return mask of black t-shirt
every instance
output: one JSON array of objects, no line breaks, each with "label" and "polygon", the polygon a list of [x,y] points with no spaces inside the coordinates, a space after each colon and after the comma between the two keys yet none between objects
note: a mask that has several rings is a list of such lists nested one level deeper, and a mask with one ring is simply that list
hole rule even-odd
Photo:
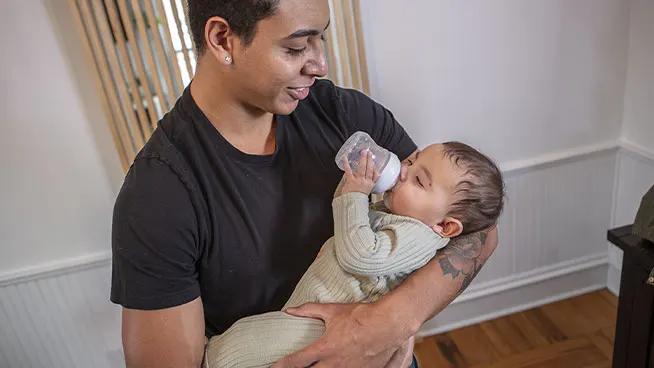
[{"label": "black t-shirt", "polygon": [[148,142],[137,156],[126,177],[115,204],[112,234],[113,255],[111,300],[128,308],[149,310],[166,308],[183,304],[201,296],[204,309],[207,335],[221,333],[239,318],[281,308],[325,241],[334,234],[331,204],[334,191],[343,174],[334,161],[337,151],[350,134],[358,130],[366,131],[380,144],[404,159],[416,150],[416,146],[390,112],[360,92],[339,88],[326,80],[318,80],[307,97],[290,116],[276,116],[276,151],[270,155],[247,155],[229,144],[211,124],[195,103],[187,88],[172,110],[162,118]]}]

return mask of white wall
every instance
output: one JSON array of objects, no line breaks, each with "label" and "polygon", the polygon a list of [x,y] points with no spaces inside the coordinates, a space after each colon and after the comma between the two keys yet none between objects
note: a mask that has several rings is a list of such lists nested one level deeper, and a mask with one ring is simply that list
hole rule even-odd
[{"label": "white wall", "polygon": [[[43,2],[38,0],[5,0],[0,3],[0,43],[4,51],[0,63],[0,82],[4,91],[0,103],[2,131],[0,137],[0,279],[23,271],[27,268],[67,264],[76,259],[106,254],[110,249],[110,230],[113,201],[117,188],[110,183],[105,158],[96,146],[97,134],[106,121],[89,121],[86,107],[71,73],[71,65],[65,58],[50,17]],[[119,167],[118,158],[113,150],[114,167]],[[111,142],[111,136],[107,134],[102,140]]]},{"label": "white wall", "polygon": [[605,286],[608,267],[606,231],[611,225],[617,147],[621,132],[628,51],[630,3],[622,0],[550,0],[532,1],[510,0],[476,1],[415,0],[410,2],[366,0],[361,2],[372,96],[390,108],[420,146],[436,141],[455,139],[470,143],[494,157],[506,171],[508,203],[499,225],[500,246],[467,292],[423,328],[423,334],[435,333]]},{"label": "white wall", "polygon": [[649,151],[654,153],[654,2],[647,0],[631,0],[631,15],[627,82],[624,102],[623,135],[625,139]]},{"label": "white wall", "polygon": [[4,0],[0,2],[0,42],[3,52],[0,62],[0,85],[4,88],[0,104],[0,231],[0,367],[90,367],[107,368],[124,366],[120,345],[120,309],[109,302],[109,283],[111,272],[108,262],[112,208],[122,171],[93,83],[84,72],[83,51],[70,49],[75,37],[63,40],[61,32],[74,33],[74,23],[63,20],[59,27],[54,27],[52,13],[65,13],[68,5],[66,1]]},{"label": "white wall", "polygon": [[622,0],[549,0],[533,1],[511,0],[475,1],[412,0],[409,7],[407,1],[386,1],[362,0],[365,41],[372,82],[371,94],[393,110],[420,145],[453,138],[474,144],[504,163],[619,138],[627,51],[629,3]]}]

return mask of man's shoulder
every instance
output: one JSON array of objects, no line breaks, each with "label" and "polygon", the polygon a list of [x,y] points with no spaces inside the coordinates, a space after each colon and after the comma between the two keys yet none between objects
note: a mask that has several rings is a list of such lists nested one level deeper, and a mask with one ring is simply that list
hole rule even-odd
[{"label": "man's shoulder", "polygon": [[[149,186],[153,185],[164,186],[182,184],[186,191],[192,192],[195,185],[192,173],[184,147],[193,144],[186,141],[193,140],[192,123],[178,111],[178,105],[176,105],[158,121],[157,125],[143,146],[136,155],[125,179],[127,181],[134,181],[140,185]],[[133,180],[139,175],[139,180]],[[138,188],[130,188],[133,190]]]},{"label": "man's shoulder", "polygon": [[135,158],[135,160],[153,158],[163,158],[175,154],[176,148],[180,143],[180,141],[188,137],[191,124],[187,118],[180,114],[178,103],[158,121],[156,127],[148,138],[144,146],[140,149]]},{"label": "man's shoulder", "polygon": [[184,152],[186,151],[185,147],[192,146],[197,139],[198,134],[195,132],[194,115],[189,110],[186,93],[186,91],[175,104],[157,123],[155,128],[147,140],[144,146],[140,149],[135,158],[135,162],[142,160],[158,160],[163,162],[175,169],[183,169],[186,165]]}]

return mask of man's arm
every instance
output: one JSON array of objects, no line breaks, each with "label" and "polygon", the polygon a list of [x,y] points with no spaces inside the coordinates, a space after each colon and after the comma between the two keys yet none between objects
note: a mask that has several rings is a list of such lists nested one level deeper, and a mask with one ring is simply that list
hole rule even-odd
[{"label": "man's arm", "polygon": [[197,368],[201,366],[204,354],[204,322],[202,300],[198,298],[190,302],[176,307],[159,310],[139,310],[123,308],[122,317],[122,335],[125,358],[127,368],[168,368]]},{"label": "man's arm", "polygon": [[[419,305],[410,304],[416,310],[415,314],[417,326],[416,333],[424,322],[432,318],[448,305],[469,286],[498,245],[498,236],[496,227],[452,239],[446,247],[438,252],[436,256],[425,266],[418,270],[393,292],[386,296],[394,299],[409,298],[413,295],[417,296],[424,295],[415,300]],[[419,151],[417,150],[406,159],[402,163],[413,163]],[[421,305],[421,300],[427,303]]]},{"label": "man's arm", "polygon": [[343,304],[319,304],[309,303],[297,308],[287,309],[288,313],[301,317],[316,318],[325,321],[326,331],[320,339],[308,347],[286,357],[275,364],[273,368],[304,367],[318,361],[321,367],[403,367],[391,361],[392,357],[403,356],[411,354],[411,347],[406,342],[416,334],[424,322],[445,308],[467,287],[496,248],[497,244],[497,230],[492,230],[470,235],[455,239],[426,265],[415,272],[396,289],[373,303]]},{"label": "man's arm", "polygon": [[204,342],[204,319],[196,266],[199,255],[199,247],[195,240],[199,238],[197,216],[191,201],[189,192],[176,173],[163,161],[152,158],[136,160],[127,175],[115,204],[112,225],[112,274],[111,301],[123,307],[122,322],[123,345],[127,366],[131,368],[160,367],[189,367],[198,368],[201,364]]},{"label": "man's arm", "polygon": [[[407,322],[409,336],[415,335],[424,322],[432,318],[447,306],[468,287],[496,248],[498,244],[497,228],[494,228],[452,239],[444,249],[440,250],[434,258],[426,265],[416,271],[395,290],[382,298],[379,303],[380,307],[388,308],[391,313],[395,310],[403,315],[413,319]],[[411,163],[416,159],[419,149],[404,160],[402,164]]]},{"label": "man's arm", "polygon": [[[297,316],[322,319],[326,324],[326,331],[322,338],[308,347],[290,355],[279,361],[274,367],[303,367],[318,361],[326,367],[336,366],[347,367],[371,366],[390,367],[389,360],[397,350],[410,352],[407,341],[418,332],[423,323],[441,311],[467,288],[497,247],[498,241],[498,231],[495,228],[453,239],[426,265],[412,274],[397,288],[374,303],[346,304],[308,304],[286,312]],[[411,162],[416,158],[417,150],[404,161]]]},{"label": "man's arm", "polygon": [[410,327],[409,334],[417,333],[422,324],[440,312],[467,288],[497,247],[498,241],[497,229],[493,228],[454,239],[443,249],[426,265],[415,272],[394,291],[384,296],[380,302],[380,307],[386,308],[390,311],[402,311],[402,315],[411,320],[406,321]]}]

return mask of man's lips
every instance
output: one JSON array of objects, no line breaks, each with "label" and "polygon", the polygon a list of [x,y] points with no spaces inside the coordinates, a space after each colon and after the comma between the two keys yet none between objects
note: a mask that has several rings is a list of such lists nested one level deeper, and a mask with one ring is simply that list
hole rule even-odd
[{"label": "man's lips", "polygon": [[310,86],[308,87],[289,87],[288,89],[291,96],[298,100],[302,100],[306,98],[309,94]]}]

